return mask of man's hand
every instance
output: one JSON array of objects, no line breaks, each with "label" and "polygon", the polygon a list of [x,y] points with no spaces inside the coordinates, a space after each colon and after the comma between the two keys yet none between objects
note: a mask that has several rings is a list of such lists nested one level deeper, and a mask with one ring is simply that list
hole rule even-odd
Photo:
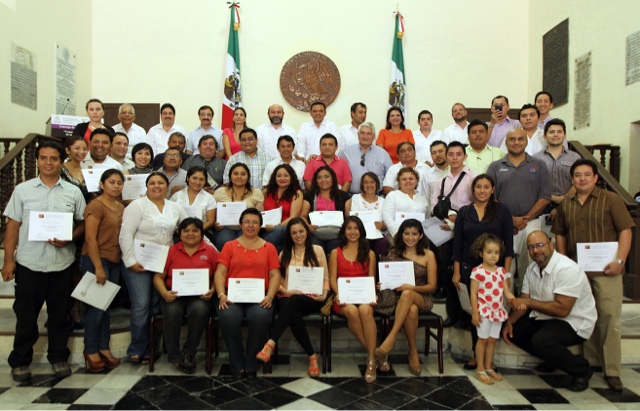
[{"label": "man's hand", "polygon": [[509,345],[511,344],[510,338],[513,338],[513,329],[512,324],[508,321],[503,325],[502,336],[503,340]]},{"label": "man's hand", "polygon": [[0,270],[2,273],[3,281],[7,282],[13,280],[15,276],[15,273],[16,265],[14,261],[5,261],[4,265],[3,266]]},{"label": "man's hand", "polygon": [[179,191],[180,191],[186,187],[184,186],[176,186],[171,189],[170,196],[174,194]]},{"label": "man's hand", "polygon": [[60,248],[64,247],[72,242],[70,241],[65,241],[55,238],[52,240],[48,240],[47,243],[55,247]]},{"label": "man's hand", "polygon": [[525,229],[527,225],[528,219],[525,215],[521,217],[513,217],[513,227],[519,231]]},{"label": "man's hand", "polygon": [[518,310],[520,310],[523,306],[525,310],[527,306],[527,301],[526,299],[518,298],[514,298],[510,300],[509,299],[509,303],[513,309]]},{"label": "man's hand", "polygon": [[608,263],[607,265],[604,269],[604,274],[608,276],[616,276],[621,274],[624,268],[624,265],[619,263],[615,261]]}]

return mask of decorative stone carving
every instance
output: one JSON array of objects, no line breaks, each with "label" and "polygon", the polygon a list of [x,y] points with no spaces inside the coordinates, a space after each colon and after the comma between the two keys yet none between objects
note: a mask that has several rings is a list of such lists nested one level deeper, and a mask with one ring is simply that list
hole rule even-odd
[{"label": "decorative stone carving", "polygon": [[306,51],[297,54],[290,58],[283,66],[280,77],[280,88],[285,100],[296,109],[300,111],[309,112],[311,105],[314,101],[323,101],[328,107],[335,99],[340,89],[341,81],[340,74],[337,67],[333,61],[321,53]]}]

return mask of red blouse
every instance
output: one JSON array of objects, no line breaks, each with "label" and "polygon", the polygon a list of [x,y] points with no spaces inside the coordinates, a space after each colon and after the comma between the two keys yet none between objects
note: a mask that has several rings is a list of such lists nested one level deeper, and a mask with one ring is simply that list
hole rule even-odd
[{"label": "red blouse", "polygon": [[273,210],[282,207],[282,221],[283,221],[289,218],[291,209],[292,200],[277,199],[277,192],[273,194],[266,196],[264,202],[264,210],[267,211]]}]

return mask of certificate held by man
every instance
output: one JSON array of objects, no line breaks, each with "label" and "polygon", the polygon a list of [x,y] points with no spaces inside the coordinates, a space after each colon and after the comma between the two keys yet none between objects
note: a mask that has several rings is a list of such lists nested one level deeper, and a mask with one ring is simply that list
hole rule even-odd
[{"label": "certificate held by man", "polygon": [[247,206],[245,202],[241,201],[242,202],[221,202],[217,204],[217,214],[216,218],[218,223],[223,226],[235,226],[239,225],[239,220],[240,216]]},{"label": "certificate held by man", "polygon": [[71,241],[73,230],[73,213],[49,212],[30,211],[29,218],[29,222],[28,241],[49,241],[55,238],[62,241]]},{"label": "certificate held by man", "polygon": [[437,247],[445,243],[453,238],[453,231],[448,230],[444,230],[440,227],[446,223],[436,217],[432,217],[424,222],[423,225],[427,238]]},{"label": "certificate held by man", "polygon": [[344,216],[343,212],[339,211],[317,211],[309,213],[309,218],[312,224],[320,227],[325,226],[334,226],[341,227],[344,222]]},{"label": "certificate held by man", "polygon": [[205,294],[210,289],[209,278],[209,270],[205,268],[203,269],[172,269],[171,286],[171,290],[177,293],[178,297],[189,296],[197,296]]},{"label": "certificate held by man", "polygon": [[169,250],[168,246],[161,245],[149,242],[143,242],[136,239],[134,242],[134,255],[136,262],[143,266],[144,269],[155,273],[161,273],[164,271],[165,265]]},{"label": "certificate held by man", "polygon": [[409,261],[402,261],[400,262],[382,262],[378,263],[381,286],[381,289],[394,289],[404,284],[415,285],[415,280],[413,262]]},{"label": "certificate held by man", "polygon": [[383,237],[382,232],[375,227],[375,222],[381,221],[379,211],[375,210],[368,210],[364,211],[351,211],[350,214],[352,216],[356,216],[360,218],[365,228],[366,234],[366,238],[370,240],[379,239]]},{"label": "certificate held by man", "polygon": [[287,285],[289,289],[299,291],[305,294],[321,295],[323,293],[324,267],[319,267],[288,266]]},{"label": "certificate held by man", "polygon": [[147,191],[146,184],[146,180],[150,174],[139,174],[137,175],[127,175],[124,182],[122,194],[123,200],[133,200],[145,196]]},{"label": "certificate held by man", "polygon": [[408,219],[415,219],[421,222],[425,221],[425,213],[411,212],[396,212],[395,215],[395,223],[400,224],[404,221]]},{"label": "certificate held by man", "polygon": [[376,302],[375,283],[375,278],[370,276],[365,277],[346,277],[338,278],[338,283],[339,299],[341,304],[368,304]]},{"label": "certificate held by man", "polygon": [[618,244],[617,242],[599,242],[597,243],[577,243],[577,262],[585,272],[603,272],[606,266],[617,258]]},{"label": "certificate held by man", "polygon": [[100,180],[102,175],[106,169],[102,168],[97,168],[93,169],[81,169],[83,175],[88,192],[92,193],[93,192],[97,192],[100,190],[99,185]]},{"label": "certificate held by man", "polygon": [[228,301],[235,303],[259,303],[265,298],[265,279],[247,278],[230,278],[228,282]]}]

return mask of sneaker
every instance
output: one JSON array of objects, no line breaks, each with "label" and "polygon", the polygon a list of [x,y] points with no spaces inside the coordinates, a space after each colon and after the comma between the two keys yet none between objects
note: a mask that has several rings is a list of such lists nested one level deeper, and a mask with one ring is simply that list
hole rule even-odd
[{"label": "sneaker", "polygon": [[71,370],[69,366],[66,362],[59,362],[57,363],[51,364],[56,378],[63,378],[67,377],[71,375]]},{"label": "sneaker", "polygon": [[30,380],[32,375],[29,366],[20,366],[18,367],[12,368],[11,373],[13,380],[17,382],[25,382]]},{"label": "sneaker", "polygon": [[183,354],[183,358],[182,361],[186,367],[195,369],[196,365],[195,360],[195,356],[192,354]]}]

